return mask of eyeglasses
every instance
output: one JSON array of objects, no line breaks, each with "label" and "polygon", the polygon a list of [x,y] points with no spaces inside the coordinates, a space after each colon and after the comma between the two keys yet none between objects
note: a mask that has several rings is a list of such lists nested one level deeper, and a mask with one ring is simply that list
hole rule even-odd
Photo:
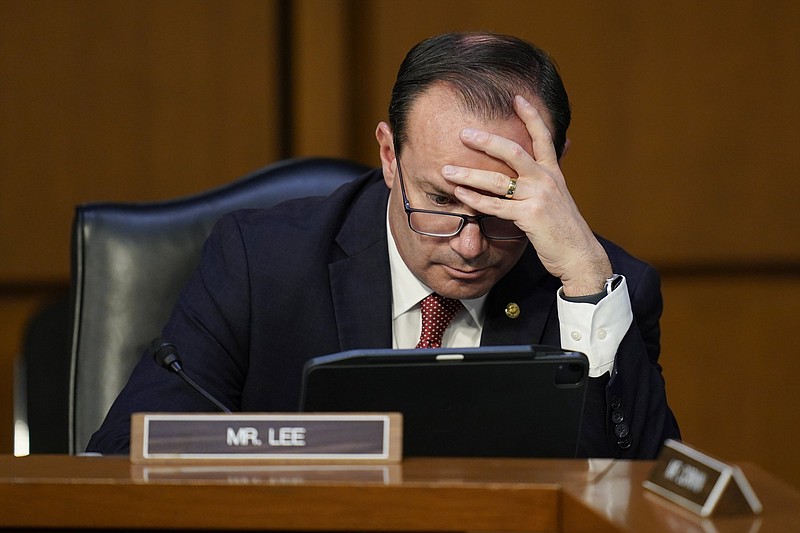
[{"label": "eyeglasses", "polygon": [[511,221],[491,215],[470,215],[412,208],[406,195],[400,161],[398,156],[397,166],[404,206],[408,219],[409,227],[416,233],[428,236],[448,238],[458,235],[468,223],[473,222],[478,224],[481,232],[486,238],[494,240],[512,240],[524,238],[526,234]]}]

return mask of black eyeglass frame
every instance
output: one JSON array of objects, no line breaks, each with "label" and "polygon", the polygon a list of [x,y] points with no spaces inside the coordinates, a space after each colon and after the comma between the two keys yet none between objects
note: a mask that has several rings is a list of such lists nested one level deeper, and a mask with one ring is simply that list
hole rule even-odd
[{"label": "black eyeglass frame", "polygon": [[[450,238],[458,235],[468,223],[473,222],[478,224],[481,232],[487,239],[496,240],[517,240],[527,237],[524,233],[518,236],[499,237],[488,235],[484,227],[484,222],[488,219],[499,219],[500,217],[485,214],[473,215],[412,208],[406,194],[399,156],[396,155],[398,175],[400,182],[403,201],[409,227],[413,231],[419,234],[433,237]],[[411,222],[411,215],[414,213],[420,213],[437,215],[460,218],[461,222],[456,231],[444,234],[421,231],[413,226]]]}]

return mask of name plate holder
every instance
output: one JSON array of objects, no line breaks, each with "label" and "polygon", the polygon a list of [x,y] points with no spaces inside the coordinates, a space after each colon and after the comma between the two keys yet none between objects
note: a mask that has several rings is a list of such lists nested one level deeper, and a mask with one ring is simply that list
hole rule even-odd
[{"label": "name plate holder", "polygon": [[667,439],[656,463],[649,477],[643,484],[645,488],[702,517],[708,517],[712,515],[761,514],[762,505],[739,467],[728,465],[675,440]]},{"label": "name plate holder", "polygon": [[402,457],[402,414],[398,413],[137,413],[132,416],[130,461],[135,464],[186,464],[209,463],[244,464],[387,464],[400,462]]}]

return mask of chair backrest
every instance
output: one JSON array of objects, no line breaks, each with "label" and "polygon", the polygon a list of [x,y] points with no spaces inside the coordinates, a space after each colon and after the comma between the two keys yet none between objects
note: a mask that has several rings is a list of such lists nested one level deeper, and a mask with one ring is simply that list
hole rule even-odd
[{"label": "chair backrest", "polygon": [[202,244],[218,218],[227,212],[246,207],[267,207],[291,198],[326,194],[367,171],[368,167],[353,162],[327,158],[309,158],[283,161],[266,167],[225,186],[182,199],[153,203],[97,203],[77,206],[73,225],[72,244],[72,316],[69,415],[69,454],[82,452],[128,378],[131,371],[152,339],[160,334],[182,286],[198,263]]}]

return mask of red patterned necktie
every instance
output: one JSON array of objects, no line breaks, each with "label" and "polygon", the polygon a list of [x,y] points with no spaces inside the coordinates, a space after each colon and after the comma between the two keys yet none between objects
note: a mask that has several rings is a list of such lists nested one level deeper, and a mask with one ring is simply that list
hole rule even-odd
[{"label": "red patterned necktie", "polygon": [[438,294],[433,293],[421,301],[420,305],[422,317],[422,329],[420,339],[416,348],[440,348],[444,332],[461,306],[461,302],[456,299],[452,299],[443,297]]}]

